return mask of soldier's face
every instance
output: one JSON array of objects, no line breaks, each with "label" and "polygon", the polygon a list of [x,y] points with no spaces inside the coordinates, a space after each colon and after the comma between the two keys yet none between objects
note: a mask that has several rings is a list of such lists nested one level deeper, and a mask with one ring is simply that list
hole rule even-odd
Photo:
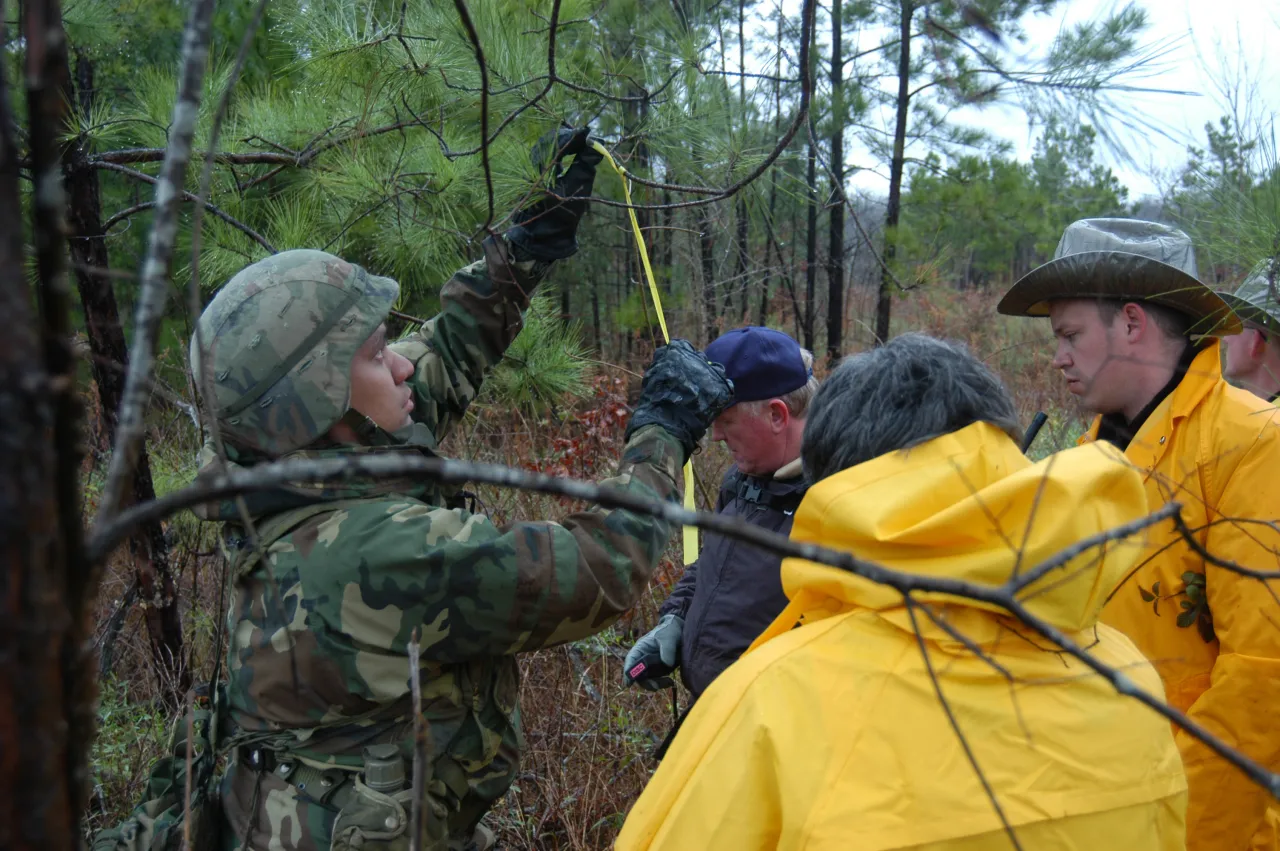
[{"label": "soldier's face", "polygon": [[410,414],[414,407],[412,390],[405,382],[412,373],[412,365],[410,361],[387,347],[386,328],[384,324],[359,348],[351,368],[351,408],[363,414],[384,430],[394,432],[410,424]]}]

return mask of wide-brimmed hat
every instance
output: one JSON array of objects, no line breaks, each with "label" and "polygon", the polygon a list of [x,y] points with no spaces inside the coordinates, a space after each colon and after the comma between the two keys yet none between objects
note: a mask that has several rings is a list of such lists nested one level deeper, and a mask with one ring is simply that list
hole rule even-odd
[{"label": "wide-brimmed hat", "polygon": [[1067,227],[1055,251],[1053,259],[1022,276],[1004,296],[996,308],[1001,314],[1021,316],[1047,316],[1049,302],[1056,299],[1099,299],[1153,302],[1182,313],[1192,320],[1190,335],[1215,336],[1237,333],[1241,326],[1224,299],[1198,279],[1192,240],[1181,230],[1155,222],[1118,218],[1081,219]]},{"label": "wide-brimmed hat", "polygon": [[1273,282],[1271,272],[1271,259],[1258,264],[1252,271],[1243,284],[1232,293],[1220,293],[1223,300],[1230,306],[1240,319],[1257,324],[1274,333],[1280,333],[1280,305],[1277,301],[1277,290],[1280,286],[1280,276]]}]

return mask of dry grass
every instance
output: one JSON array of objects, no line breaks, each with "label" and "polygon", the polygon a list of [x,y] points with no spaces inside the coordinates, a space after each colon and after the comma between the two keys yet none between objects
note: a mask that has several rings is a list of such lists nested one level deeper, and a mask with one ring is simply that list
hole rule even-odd
[{"label": "dry grass", "polygon": [[[621,658],[633,640],[656,622],[656,610],[679,575],[679,541],[673,541],[654,581],[636,607],[606,632],[589,640],[528,655],[521,659],[523,721],[528,746],[516,784],[489,817],[506,849],[599,849],[608,847],[654,767],[651,752],[672,724],[669,695],[622,689]],[[1051,340],[1046,322],[998,317],[989,292],[913,291],[896,303],[895,333],[913,329],[965,343],[1006,381],[1025,423],[1039,409],[1051,414],[1033,455],[1039,456],[1071,444],[1085,423],[1049,364]],[[564,418],[533,419],[510,411],[487,409],[470,416],[444,448],[445,453],[589,479],[610,475],[621,447],[626,402],[639,383],[625,372],[604,370],[592,396]],[[122,819],[140,794],[151,758],[161,745],[166,722],[143,625],[135,606],[120,635],[111,680],[104,685],[94,773],[99,787],[89,821],[97,826]],[[186,515],[169,524],[183,607],[187,643],[198,678],[210,671],[221,569],[213,555],[212,529]],[[150,443],[160,492],[190,480],[197,446],[193,430],[185,418],[163,414]],[[580,506],[536,494],[479,488],[480,501],[497,523],[561,517]],[[711,445],[695,457],[702,508],[713,498],[728,459],[722,449]],[[130,580],[122,561],[109,565],[97,609],[99,635],[126,592]],[[86,467],[87,500],[92,503],[100,474],[91,464]],[[651,352],[635,350],[626,370],[641,372]],[[866,332],[855,324],[851,352],[865,347]],[[855,294],[855,310],[867,294]],[[694,326],[677,318],[676,327]]]}]

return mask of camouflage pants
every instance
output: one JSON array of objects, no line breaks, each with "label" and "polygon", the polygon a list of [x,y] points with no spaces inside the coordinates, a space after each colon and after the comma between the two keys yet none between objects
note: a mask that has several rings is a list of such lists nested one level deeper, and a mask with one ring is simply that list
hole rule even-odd
[{"label": "camouflage pants", "polygon": [[[224,822],[222,851],[331,851],[339,810],[337,804],[320,802],[293,783],[270,771],[260,772],[235,762],[228,770],[222,786]],[[496,800],[506,793],[514,771],[491,765],[487,781],[468,783],[460,799],[443,781],[435,780],[429,786],[427,806],[430,810],[422,851],[461,851],[470,847],[481,819]],[[363,846],[373,851],[401,851],[408,848],[407,831],[383,844],[367,843]],[[407,801],[403,809],[406,814],[410,807]]]}]

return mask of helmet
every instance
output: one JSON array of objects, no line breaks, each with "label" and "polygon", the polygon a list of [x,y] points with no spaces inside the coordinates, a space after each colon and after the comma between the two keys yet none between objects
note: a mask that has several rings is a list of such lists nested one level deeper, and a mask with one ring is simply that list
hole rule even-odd
[{"label": "helmet", "polygon": [[275,457],[307,445],[324,434],[347,413],[351,396],[350,370],[356,352],[383,321],[400,294],[396,281],[371,275],[362,268],[322,251],[302,249],[282,252],[246,267],[223,286],[201,315],[189,355],[198,390],[213,393],[206,401],[227,441]]}]

